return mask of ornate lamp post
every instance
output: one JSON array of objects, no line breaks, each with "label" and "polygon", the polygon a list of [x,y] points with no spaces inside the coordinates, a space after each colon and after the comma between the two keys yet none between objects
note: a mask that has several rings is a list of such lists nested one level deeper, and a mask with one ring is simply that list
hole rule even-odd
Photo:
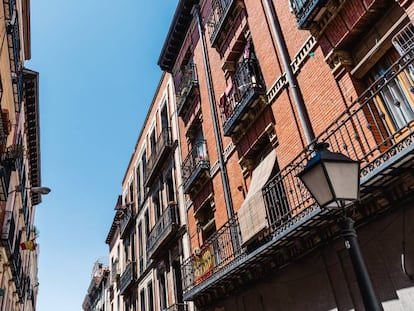
[{"label": "ornate lamp post", "polygon": [[[309,161],[302,172],[298,176],[321,207],[334,208],[340,208],[345,212],[346,207],[353,202],[359,200],[360,170],[360,163],[340,153],[329,152],[327,143],[316,144],[316,153]],[[341,235],[345,241],[345,246],[348,250],[357,280],[365,308],[370,311],[383,310],[376,296],[363,258],[360,249],[356,232],[354,228],[354,221],[350,218],[345,216],[340,222]]]}]

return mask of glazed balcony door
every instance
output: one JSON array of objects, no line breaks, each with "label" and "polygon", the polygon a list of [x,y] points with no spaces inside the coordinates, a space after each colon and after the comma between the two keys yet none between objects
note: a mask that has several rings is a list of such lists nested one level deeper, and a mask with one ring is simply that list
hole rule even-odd
[{"label": "glazed balcony door", "polygon": [[396,72],[392,70],[386,72],[385,68],[389,67],[386,61],[376,66],[376,71],[373,75],[374,80],[380,79],[382,87],[375,98],[375,102],[382,117],[390,128],[397,132],[410,124],[414,119],[414,99],[412,91],[414,83],[408,68],[395,75]]}]

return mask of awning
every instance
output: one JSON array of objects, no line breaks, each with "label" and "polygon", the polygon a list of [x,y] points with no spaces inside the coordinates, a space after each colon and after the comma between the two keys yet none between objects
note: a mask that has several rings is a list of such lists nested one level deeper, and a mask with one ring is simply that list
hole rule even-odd
[{"label": "awning", "polygon": [[264,198],[262,193],[262,189],[270,177],[276,160],[276,154],[274,150],[269,153],[259,165],[253,170],[252,177],[248,193],[238,212],[238,217],[242,238],[242,243],[243,245],[247,244],[258,235],[268,228],[268,223],[266,215],[266,208]]}]

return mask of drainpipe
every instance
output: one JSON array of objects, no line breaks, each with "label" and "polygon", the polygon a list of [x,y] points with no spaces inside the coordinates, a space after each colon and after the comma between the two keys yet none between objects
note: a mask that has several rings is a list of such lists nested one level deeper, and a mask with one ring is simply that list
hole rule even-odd
[{"label": "drainpipe", "polygon": [[291,62],[284,37],[282,32],[275,8],[272,0],[263,0],[266,10],[276,42],[277,48],[281,56],[282,61],[284,66],[288,83],[291,88],[293,96],[298,112],[301,124],[303,130],[308,144],[310,145],[315,139],[315,135],[310,120],[299,86],[298,82],[294,74],[290,64]]},{"label": "drainpipe", "polygon": [[[201,20],[199,4],[193,7],[192,13],[196,19],[202,50],[203,62],[205,70],[209,101],[212,114],[213,126],[215,137],[216,146],[218,153],[218,159],[223,186],[226,209],[229,220],[234,218],[234,213],[230,194],[230,190],[227,172],[223,155],[224,151],[218,124],[218,115],[217,108],[215,100],[214,91],[212,82],[211,71],[208,55],[206,47],[206,41]],[[233,226],[231,226],[231,233],[232,243],[235,248],[238,244],[238,241],[236,233]]]}]

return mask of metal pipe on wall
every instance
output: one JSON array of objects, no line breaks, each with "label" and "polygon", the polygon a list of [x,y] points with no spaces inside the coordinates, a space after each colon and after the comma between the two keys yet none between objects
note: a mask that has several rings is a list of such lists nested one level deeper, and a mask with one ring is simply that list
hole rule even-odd
[{"label": "metal pipe on wall", "polygon": [[270,25],[275,37],[276,44],[280,54],[286,74],[287,79],[288,83],[291,88],[293,96],[298,112],[301,124],[303,130],[308,144],[310,144],[315,141],[315,136],[314,132],[299,86],[298,82],[294,74],[290,64],[291,62],[284,37],[282,32],[275,8],[272,0],[264,0],[265,8],[271,25]]},{"label": "metal pipe on wall", "polygon": [[[215,137],[216,146],[218,154],[218,159],[223,186],[226,209],[228,218],[231,219],[234,217],[234,213],[231,199],[229,182],[227,172],[223,155],[224,151],[220,133],[219,128],[217,106],[215,100],[214,92],[211,74],[211,70],[206,45],[206,40],[202,24],[200,13],[200,9],[199,5],[195,5],[192,12],[196,20],[201,43],[203,60],[207,82],[208,94],[211,112],[212,114],[213,126]],[[232,233],[232,238],[233,246],[237,246],[238,244],[236,233]]]}]

